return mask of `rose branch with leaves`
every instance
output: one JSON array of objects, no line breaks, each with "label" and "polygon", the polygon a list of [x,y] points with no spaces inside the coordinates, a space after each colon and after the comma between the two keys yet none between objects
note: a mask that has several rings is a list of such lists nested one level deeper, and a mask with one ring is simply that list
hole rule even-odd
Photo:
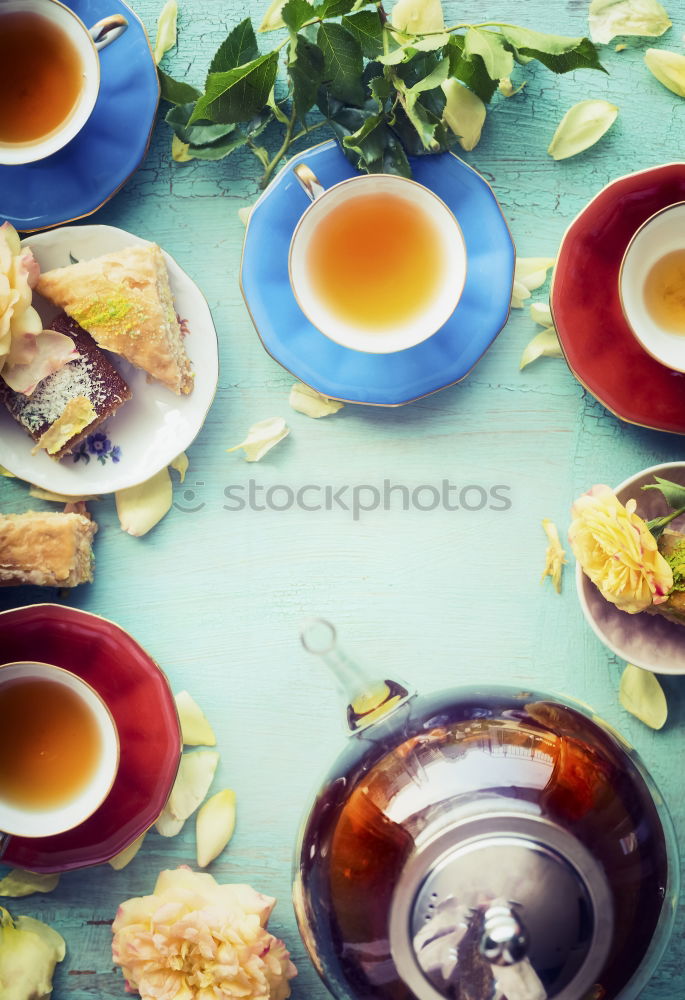
[{"label": "rose branch with leaves", "polygon": [[[467,150],[477,143],[490,100],[499,88],[506,94],[514,92],[509,78],[517,65],[537,60],[554,72],[563,73],[582,68],[603,70],[594,44],[586,37],[564,37],[493,21],[445,25],[440,0],[399,0],[388,15],[382,3],[365,0],[276,0],[267,11],[259,32],[285,29],[288,35],[268,51],[260,52],[250,17],[235,26],[214,55],[202,91],[159,70],[163,97],[173,105],[166,117],[174,132],[173,158],[182,161],[193,159],[219,160],[244,145],[257,157],[263,168],[261,183],[264,187],[293,145],[324,126],[333,131],[349,161],[361,171],[411,175],[408,156],[445,151],[458,142]],[[266,129],[280,130],[280,143],[273,156],[262,142]],[[286,75],[288,95],[276,98],[277,77],[282,59]]]}]

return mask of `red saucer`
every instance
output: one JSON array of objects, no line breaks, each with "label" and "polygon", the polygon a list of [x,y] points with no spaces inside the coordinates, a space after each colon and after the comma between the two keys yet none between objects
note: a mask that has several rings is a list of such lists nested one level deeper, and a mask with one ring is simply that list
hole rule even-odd
[{"label": "red saucer", "polygon": [[0,663],[28,660],[51,663],[71,670],[99,692],[111,711],[118,729],[121,749],[120,769],[109,797],[88,820],[72,831],[48,838],[32,839],[12,837],[2,862],[37,872],[60,872],[104,863],[128,846],[155,822],[165,803],[176,776],[182,748],[180,728],[173,695],[160,668],[135,640],[118,626],[91,613],[51,604],[41,604],[0,612]]},{"label": "red saucer", "polygon": [[635,231],[654,213],[671,204],[685,200],[685,163],[675,163],[638,172],[610,183],[591,201],[570,226],[562,241],[552,282],[551,305],[554,321],[568,365],[578,380],[601,403],[622,420],[653,429],[685,434],[685,375],[667,368],[648,355],[635,338],[623,317],[618,294],[618,274],[623,255]]}]

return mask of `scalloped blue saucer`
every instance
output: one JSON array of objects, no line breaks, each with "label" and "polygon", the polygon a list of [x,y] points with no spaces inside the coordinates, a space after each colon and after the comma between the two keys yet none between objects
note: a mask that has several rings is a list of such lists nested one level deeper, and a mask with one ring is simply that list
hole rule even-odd
[{"label": "scalloped blue saucer", "polygon": [[466,242],[469,270],[460,303],[446,324],[428,340],[408,350],[382,355],[353,351],[330,341],[309,322],[296,303],[288,278],[288,253],[292,232],[310,202],[293,175],[293,164],[307,162],[326,188],[356,173],[332,139],[292,158],[256,202],[250,215],[245,237],[241,270],[241,289],[252,320],[267,352],[296,377],[327,396],[349,402],[391,406],[405,404],[460,381],[469,373],[506,323],[509,312],[515,260],[514,245],[501,209],[486,180],[452,153],[411,158],[414,178],[440,196],[459,220]]},{"label": "scalloped blue saucer", "polygon": [[159,84],[155,65],[144,26],[135,13],[121,0],[66,0],[88,28],[108,14],[123,13],[129,25],[124,34],[100,52],[101,80],[97,103],[88,122],[75,138],[57,153],[36,163],[16,166],[0,166],[0,221],[7,219],[20,231],[30,232],[70,222],[93,213],[115,194],[141,163],[147,150],[159,100]]}]

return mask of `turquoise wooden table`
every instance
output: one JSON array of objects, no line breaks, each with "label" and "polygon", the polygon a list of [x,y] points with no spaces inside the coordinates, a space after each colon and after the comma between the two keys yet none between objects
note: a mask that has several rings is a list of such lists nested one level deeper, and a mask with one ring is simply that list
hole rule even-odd
[{"label": "turquoise wooden table", "polygon": [[[642,755],[671,807],[681,845],[685,845],[683,778],[685,681],[665,679],[671,714],[666,729],[655,734],[619,707],[616,690],[623,666],[594,637],[581,616],[569,566],[561,597],[539,582],[544,560],[543,516],[553,518],[565,534],[571,500],[595,482],[616,483],[647,465],[683,457],[683,439],[623,425],[584,392],[561,360],[544,359],[519,373],[520,352],[536,331],[526,312],[518,311],[466,382],[396,411],[350,406],[320,422],[290,411],[287,395],[294,380],[263,352],[240,296],[238,278],[243,228],[236,212],[258,197],[256,160],[242,150],[219,163],[172,163],[170,131],[160,122],[144,165],[116,197],[90,220],[119,226],[166,247],[206,293],[218,328],[221,366],[219,390],[203,430],[189,451],[190,467],[184,487],[176,486],[175,509],[148,536],[137,540],[120,531],[111,499],[93,506],[98,524],[96,582],[70,593],[67,603],[108,616],[132,632],[166,670],[176,691],[186,687],[203,706],[217,733],[222,762],[214,784],[237,792],[238,822],[233,841],[210,869],[219,880],[246,882],[279,898],[272,924],[289,945],[300,974],[293,984],[294,999],[322,1000],[326,995],[299,941],[289,896],[291,857],[299,821],[325,765],[343,744],[344,726],[331,680],[308,661],[298,642],[298,622],[312,613],[332,619],[350,650],[427,690],[480,680],[546,688],[585,700],[627,736]],[[622,173],[682,158],[685,104],[654,80],[642,66],[644,44],[603,51],[609,74],[579,72],[563,78],[530,66],[524,94],[496,104],[479,147],[465,157],[490,180],[507,216],[520,256],[554,255],[565,227],[591,195]],[[64,876],[55,894],[10,902],[12,912],[30,914],[54,924],[67,940],[68,956],[56,974],[54,1000],[111,1000],[124,995],[121,974],[111,966],[110,923],[120,900],[151,891],[159,869],[194,863],[194,823],[174,840],[151,833],[138,857],[119,874],[108,867]],[[403,510],[400,503],[354,517],[343,510],[226,510],[223,490],[252,480],[261,486],[396,484],[507,486],[511,503],[508,511]],[[214,48],[246,10],[238,0],[180,0],[179,46],[164,64],[175,75],[200,81]],[[452,20],[482,20],[484,15],[575,35],[587,33],[586,0],[494,0],[445,5]],[[621,107],[617,123],[596,147],[576,158],[556,163],[545,152],[557,122],[570,104],[588,97],[607,98]],[[256,420],[279,415],[286,417],[292,434],[258,465],[226,452]],[[685,993],[685,920],[682,913],[666,958],[644,994],[645,1000],[670,1000]],[[0,496],[4,512],[40,507],[17,481],[2,480]],[[685,0],[668,0],[674,28],[658,45],[680,50],[685,23]],[[2,591],[0,609],[55,598],[54,594],[30,589]],[[138,0],[136,8],[152,33],[160,2]]]}]

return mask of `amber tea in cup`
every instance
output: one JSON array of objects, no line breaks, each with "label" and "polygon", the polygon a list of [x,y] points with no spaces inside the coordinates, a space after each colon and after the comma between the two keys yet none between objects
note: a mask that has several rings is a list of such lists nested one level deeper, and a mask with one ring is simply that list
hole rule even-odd
[{"label": "amber tea in cup", "polygon": [[625,252],[620,269],[618,290],[622,309],[626,320],[640,344],[655,359],[673,370],[685,372],[685,201],[667,206],[648,219],[633,236]]},{"label": "amber tea in cup", "polygon": [[118,768],[119,746],[115,724],[104,702],[88,684],[67,670],[48,664],[25,662],[0,666],[0,832],[22,836],[47,836],[66,831],[80,824],[98,808],[110,790]]},{"label": "amber tea in cup", "polygon": [[75,107],[83,86],[83,64],[77,48],[62,27],[42,14],[30,10],[10,9],[6,13],[0,4],[0,143],[31,143],[46,136],[63,124]]},{"label": "amber tea in cup", "polygon": [[465,242],[457,220],[439,196],[416,182],[396,175],[377,174],[352,177],[325,190],[307,165],[300,162],[294,169],[294,176],[312,200],[292,235],[289,256],[290,285],[300,308],[315,327],[331,340],[349,349],[371,353],[391,353],[416,346],[438,331],[454,312],[464,288],[467,266]]}]

